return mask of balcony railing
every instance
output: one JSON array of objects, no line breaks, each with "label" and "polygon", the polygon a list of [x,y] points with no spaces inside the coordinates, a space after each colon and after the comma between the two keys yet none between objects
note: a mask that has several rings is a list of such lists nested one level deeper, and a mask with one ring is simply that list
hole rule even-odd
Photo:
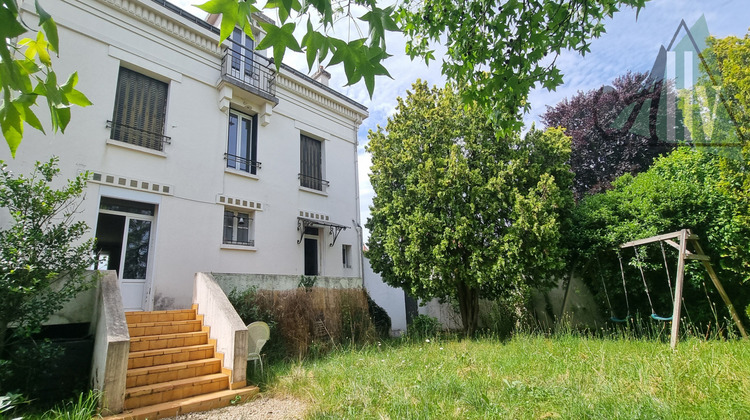
[{"label": "balcony railing", "polygon": [[225,153],[224,158],[227,162],[227,167],[230,168],[246,172],[253,174],[256,174],[257,170],[261,168],[261,162],[256,161],[247,159],[236,155]]},{"label": "balcony railing", "polygon": [[274,100],[276,91],[275,80],[276,75],[273,62],[265,57],[253,52],[243,49],[239,51],[231,48],[227,48],[224,53],[222,64],[222,78],[227,81],[250,92]]},{"label": "balcony railing", "polygon": [[159,151],[163,151],[165,142],[167,144],[171,143],[171,137],[159,133],[147,131],[136,127],[118,123],[108,120],[105,127],[111,129],[110,139],[120,141],[130,144]]},{"label": "balcony railing", "polygon": [[255,246],[254,241],[253,239],[242,241],[225,239],[223,241],[224,244],[231,245],[249,246],[251,247]]},{"label": "balcony railing", "polygon": [[326,180],[299,173],[298,178],[300,181],[300,186],[320,191],[324,191],[330,184],[328,180]]}]

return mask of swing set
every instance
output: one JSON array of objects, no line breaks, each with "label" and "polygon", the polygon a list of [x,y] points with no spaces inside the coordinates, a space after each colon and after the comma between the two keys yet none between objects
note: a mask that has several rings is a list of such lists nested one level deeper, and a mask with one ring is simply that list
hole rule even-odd
[{"label": "swing set", "polygon": [[[701,261],[719,294],[728,308],[735,323],[744,339],[749,338],[735,309],[711,265],[709,256],[705,254],[698,241],[699,237],[686,228],[672,233],[654,236],[620,244],[618,251],[618,256],[627,313],[623,319],[615,316],[603,277],[601,279],[611,316],[610,321],[617,323],[626,323],[631,317],[621,251],[628,248],[634,248],[635,256],[651,311],[651,318],[657,321],[672,322],[670,346],[675,350],[678,340],[681,311],[684,301],[682,296],[686,261],[693,260]],[[643,269],[643,265],[636,247],[659,241],[674,311],[669,316],[656,314],[653,303]],[[664,243],[678,250],[678,263],[674,289],[673,289]]]}]

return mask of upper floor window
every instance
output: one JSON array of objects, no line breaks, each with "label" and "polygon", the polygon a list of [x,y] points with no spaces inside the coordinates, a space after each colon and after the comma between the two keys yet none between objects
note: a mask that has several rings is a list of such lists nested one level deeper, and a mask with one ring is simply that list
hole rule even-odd
[{"label": "upper floor window", "polygon": [[256,174],[260,164],[257,160],[257,116],[249,116],[230,109],[229,118],[228,137],[226,159],[227,163],[227,167],[246,172],[252,174]]},{"label": "upper floor window", "polygon": [[111,139],[147,148],[163,151],[164,143],[170,139],[164,135],[168,84],[129,69],[121,67],[119,72],[113,118],[111,122]]},{"label": "upper floor window", "polygon": [[329,185],[328,181],[323,179],[322,150],[322,142],[307,136],[301,134],[300,141],[300,172],[299,176],[300,186],[316,190],[323,191],[324,187]]},{"label": "upper floor window", "polygon": [[235,28],[231,37],[232,44],[231,63],[232,75],[240,80],[244,80],[248,83],[253,75],[253,65],[254,59],[253,55],[254,45],[253,39],[239,28]]}]

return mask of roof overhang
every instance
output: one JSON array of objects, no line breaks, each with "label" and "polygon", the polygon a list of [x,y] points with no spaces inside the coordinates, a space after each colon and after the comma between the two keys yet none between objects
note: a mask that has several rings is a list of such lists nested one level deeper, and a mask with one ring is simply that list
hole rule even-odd
[{"label": "roof overhang", "polygon": [[298,217],[297,230],[301,232],[297,244],[301,243],[305,233],[305,229],[309,227],[318,227],[329,228],[332,240],[329,246],[332,247],[335,243],[341,231],[350,227],[332,222],[302,217]]}]

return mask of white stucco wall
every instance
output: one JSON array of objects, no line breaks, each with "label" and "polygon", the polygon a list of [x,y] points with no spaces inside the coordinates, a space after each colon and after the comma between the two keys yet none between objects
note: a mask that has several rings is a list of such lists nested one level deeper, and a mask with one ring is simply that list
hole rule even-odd
[{"label": "white stucco wall", "polygon": [[[190,307],[194,273],[203,272],[300,275],[304,273],[304,246],[298,243],[297,217],[301,211],[327,216],[330,222],[346,226],[332,248],[329,229],[323,229],[320,244],[320,276],[360,277],[359,239],[355,224],[359,223],[356,174],[357,128],[368,111],[285,69],[276,77],[278,105],[273,105],[243,90],[221,82],[221,53],[216,44],[219,36],[172,13],[150,0],[59,0],[43,5],[57,20],[60,38],[60,58],[54,60],[54,69],[61,78],[78,70],[79,88],[95,105],[72,109],[72,121],[65,133],[44,135],[29,128],[14,160],[10,159],[8,148],[0,147],[0,156],[14,171],[29,173],[35,161],[59,155],[61,172],[58,184],[84,170],[170,187],[168,194],[130,189],[101,182],[90,182],[79,217],[95,232],[101,196],[153,203],[157,206],[152,242],[152,253],[146,310]],[[112,119],[118,74],[121,65],[169,83],[165,132],[172,139],[162,153],[148,153],[112,140],[105,121]],[[225,168],[224,154],[227,146],[228,106],[248,114],[259,114],[257,159],[263,163],[256,176],[239,175]],[[217,203],[219,195],[261,204],[253,216],[255,247],[238,250],[222,245],[224,204]],[[324,178],[331,182],[324,195],[299,188],[300,133],[320,139],[324,144]],[[351,268],[343,267],[341,245],[352,245]],[[25,2],[26,21],[33,22],[33,3]],[[38,114],[42,122],[49,121],[41,105]]]},{"label": "white stucco wall", "polygon": [[374,273],[368,259],[364,258],[364,284],[366,289],[373,300],[387,312],[391,319],[391,327],[393,331],[406,331],[407,326],[406,319],[405,299],[403,290],[391,287],[383,282],[379,274]]}]

